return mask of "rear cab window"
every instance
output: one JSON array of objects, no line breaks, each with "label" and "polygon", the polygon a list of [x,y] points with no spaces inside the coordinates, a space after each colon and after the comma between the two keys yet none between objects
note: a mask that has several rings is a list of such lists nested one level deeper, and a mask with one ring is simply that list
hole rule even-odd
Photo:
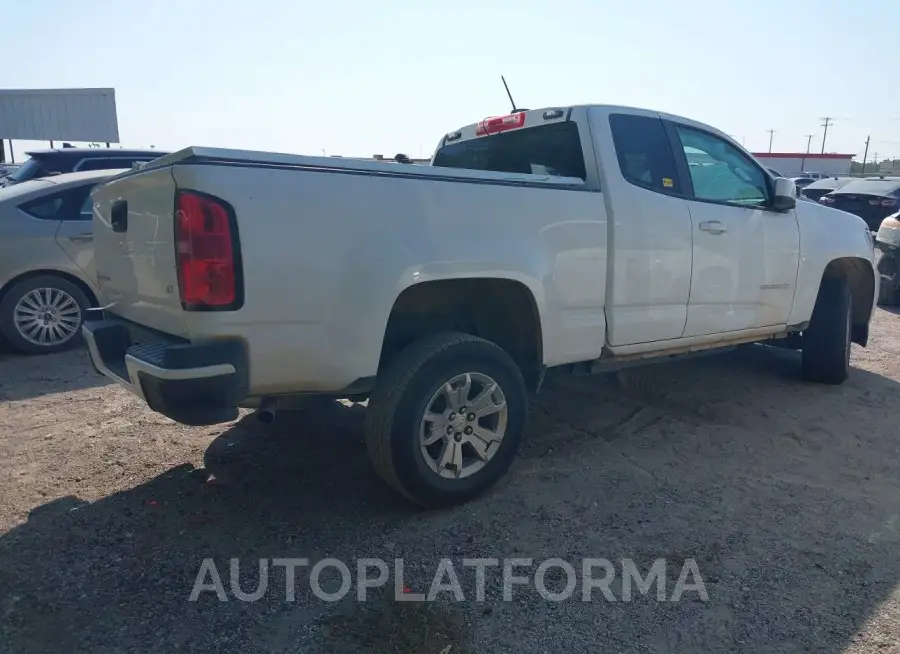
[{"label": "rear cab window", "polygon": [[629,183],[653,191],[668,194],[682,194],[684,190],[678,175],[673,151],[663,121],[658,118],[629,114],[614,113],[609,116],[610,126],[619,167],[623,176]]},{"label": "rear cab window", "polygon": [[[531,126],[528,122],[541,120],[542,111],[527,112],[523,126],[488,133],[464,140],[453,142],[453,138],[462,139],[462,132],[456,132],[448,136],[433,158],[432,166],[449,168],[535,175],[586,180],[585,158],[578,126],[574,121],[564,119],[553,122],[541,123]],[[483,123],[465,130],[476,132]]]}]

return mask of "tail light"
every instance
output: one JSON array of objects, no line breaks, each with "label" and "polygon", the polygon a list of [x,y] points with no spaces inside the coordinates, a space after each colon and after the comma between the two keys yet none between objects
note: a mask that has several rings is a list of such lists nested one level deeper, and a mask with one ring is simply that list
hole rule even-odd
[{"label": "tail light", "polygon": [[509,130],[520,128],[524,126],[526,114],[523,112],[518,112],[507,116],[488,118],[482,121],[476,126],[476,136],[480,136],[497,133]]},{"label": "tail light", "polygon": [[235,227],[231,207],[217,198],[191,191],[178,191],[176,195],[175,237],[179,291],[182,305],[185,310],[227,310],[239,308],[242,300],[238,283],[238,268]]},{"label": "tail light", "polygon": [[829,204],[834,204],[834,199],[828,196],[828,195],[824,195],[819,199],[819,203],[831,205]]}]

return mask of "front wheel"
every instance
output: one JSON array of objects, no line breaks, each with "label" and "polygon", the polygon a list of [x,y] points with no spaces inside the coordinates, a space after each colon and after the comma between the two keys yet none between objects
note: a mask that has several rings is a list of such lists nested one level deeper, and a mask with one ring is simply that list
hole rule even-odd
[{"label": "front wheel", "polygon": [[802,376],[809,381],[838,385],[848,378],[851,343],[851,293],[848,285],[844,279],[830,279],[823,282],[818,295],[808,329],[803,332],[802,357]]},{"label": "front wheel", "polygon": [[423,506],[433,507],[457,504],[473,498],[494,484],[506,473],[520,445],[527,418],[527,392],[518,366],[504,350],[490,342],[464,333],[443,333],[427,337],[407,347],[389,365],[377,383],[370,399],[365,428],[367,449],[376,471],[394,489]]}]

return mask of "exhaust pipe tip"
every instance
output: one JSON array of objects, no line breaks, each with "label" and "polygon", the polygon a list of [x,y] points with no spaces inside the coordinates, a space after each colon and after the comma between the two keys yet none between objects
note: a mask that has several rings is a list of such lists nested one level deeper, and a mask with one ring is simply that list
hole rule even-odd
[{"label": "exhaust pipe tip", "polygon": [[266,397],[261,402],[256,414],[258,421],[263,424],[267,425],[272,423],[275,418],[277,410],[277,400],[272,398]]}]

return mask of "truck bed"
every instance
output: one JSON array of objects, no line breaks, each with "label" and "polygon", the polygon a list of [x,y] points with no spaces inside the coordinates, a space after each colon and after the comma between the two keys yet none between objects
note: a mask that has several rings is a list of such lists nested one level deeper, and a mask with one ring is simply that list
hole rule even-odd
[{"label": "truck bed", "polygon": [[[235,339],[248,343],[251,394],[258,395],[297,391],[321,392],[344,388],[376,373],[386,325],[394,303],[404,289],[418,283],[447,279],[497,277],[524,284],[549,317],[543,341],[546,361],[560,363],[592,358],[601,349],[605,333],[606,215],[602,196],[579,179],[465,170],[382,162],[189,147],[120,176],[94,190],[94,224],[99,280],[110,314],[191,342]],[[174,240],[175,193],[194,190],[224,200],[233,210],[240,260],[241,306],[227,311],[190,311],[180,303]],[[110,228],[113,204],[127,201],[128,230],[119,234]],[[547,284],[560,289],[546,307]]]},{"label": "truck bed", "polygon": [[147,163],[136,168],[134,172],[194,163],[240,166],[255,166],[276,168],[317,170],[322,171],[368,173],[380,175],[419,176],[432,179],[445,179],[453,181],[482,181],[490,183],[505,182],[533,185],[548,185],[554,187],[584,187],[585,182],[578,178],[447,168],[343,157],[319,157],[303,155],[257,151],[191,146]]}]

